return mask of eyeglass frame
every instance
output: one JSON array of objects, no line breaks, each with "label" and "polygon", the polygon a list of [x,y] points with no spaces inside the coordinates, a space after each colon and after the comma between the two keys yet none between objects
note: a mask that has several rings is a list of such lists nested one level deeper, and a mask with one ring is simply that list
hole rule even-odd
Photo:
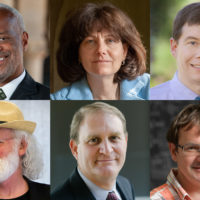
[{"label": "eyeglass frame", "polygon": [[[198,153],[199,152],[200,154],[200,144],[188,143],[184,145],[181,145],[177,144],[176,146],[182,149],[182,151],[186,153],[191,152],[195,153],[193,152]],[[195,151],[197,150],[193,151],[185,151],[185,146],[188,145],[195,145],[199,146],[199,150]]]}]

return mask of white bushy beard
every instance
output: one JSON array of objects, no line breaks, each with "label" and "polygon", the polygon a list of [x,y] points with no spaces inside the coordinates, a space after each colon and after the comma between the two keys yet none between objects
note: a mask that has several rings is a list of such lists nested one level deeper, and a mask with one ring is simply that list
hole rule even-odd
[{"label": "white bushy beard", "polygon": [[6,180],[15,172],[19,165],[19,160],[18,149],[18,145],[15,145],[12,152],[10,152],[7,156],[7,157],[0,158],[0,183],[4,182]]}]

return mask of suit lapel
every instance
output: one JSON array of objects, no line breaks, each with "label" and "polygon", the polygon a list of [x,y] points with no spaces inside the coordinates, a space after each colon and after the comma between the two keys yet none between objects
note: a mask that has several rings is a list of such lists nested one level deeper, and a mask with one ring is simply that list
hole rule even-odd
[{"label": "suit lapel", "polygon": [[15,91],[12,95],[10,99],[26,99],[26,97],[34,94],[37,93],[36,84],[35,82],[27,72],[26,73],[26,74],[23,80],[22,81],[18,86]]},{"label": "suit lapel", "polygon": [[118,176],[117,181],[117,189],[119,192],[123,200],[134,200],[134,198],[133,189],[131,185],[128,181],[128,180],[123,177]]},{"label": "suit lapel", "polygon": [[78,173],[77,168],[73,173],[71,177],[70,178],[70,184],[72,187],[72,191],[75,196],[77,200],[95,200],[95,198],[90,191]]}]

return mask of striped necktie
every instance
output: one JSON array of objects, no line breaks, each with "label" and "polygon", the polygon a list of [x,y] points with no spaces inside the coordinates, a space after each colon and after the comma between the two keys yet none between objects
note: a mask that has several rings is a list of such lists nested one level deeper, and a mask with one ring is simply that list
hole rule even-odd
[{"label": "striped necktie", "polygon": [[0,100],[4,100],[6,97],[6,95],[2,89],[0,87]]},{"label": "striped necktie", "polygon": [[110,192],[109,192],[107,197],[106,200],[118,200],[118,198],[115,193],[114,191]]}]

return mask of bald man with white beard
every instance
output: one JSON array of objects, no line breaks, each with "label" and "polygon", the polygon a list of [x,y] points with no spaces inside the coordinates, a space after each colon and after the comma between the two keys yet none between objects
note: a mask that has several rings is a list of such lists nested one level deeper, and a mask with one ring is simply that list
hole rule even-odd
[{"label": "bald man with white beard", "polygon": [[45,200],[50,199],[49,194],[49,186],[45,184],[38,183],[31,181],[38,178],[42,169],[43,164],[42,160],[41,155],[37,146],[37,142],[32,134],[35,128],[36,123],[29,121],[24,120],[23,114],[16,105],[10,102],[0,101],[0,199],[31,200]]}]

